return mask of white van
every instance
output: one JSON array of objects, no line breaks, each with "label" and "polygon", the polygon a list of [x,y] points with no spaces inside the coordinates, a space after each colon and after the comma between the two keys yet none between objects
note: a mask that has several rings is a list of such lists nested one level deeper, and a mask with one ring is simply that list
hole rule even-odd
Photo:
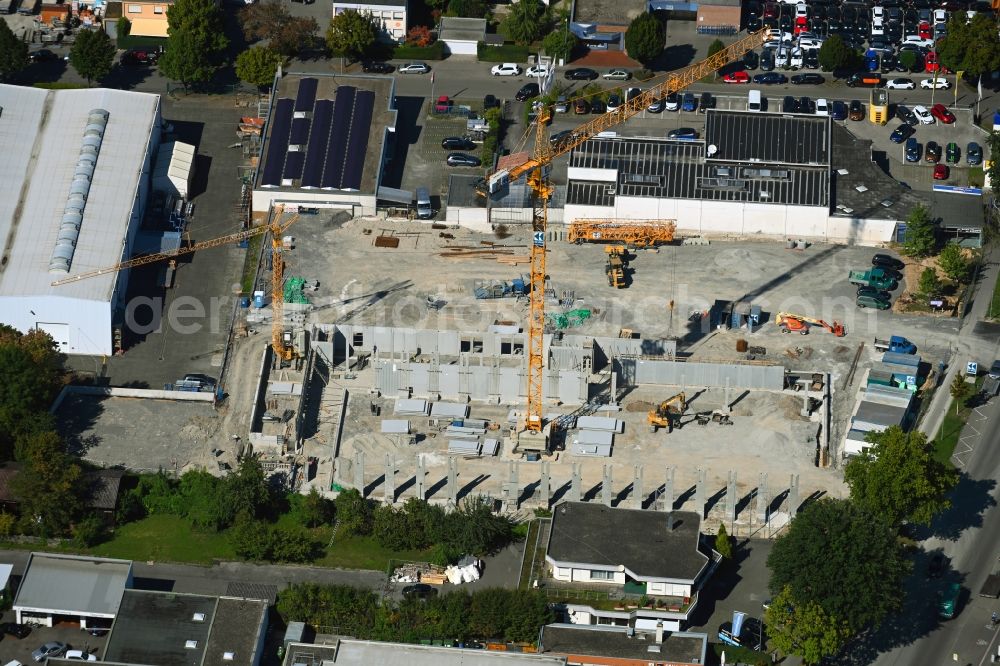
[{"label": "white van", "polygon": [[747,111],[756,112],[762,112],[762,96],[760,90],[751,90],[748,92]]},{"label": "white van", "polygon": [[418,219],[429,219],[434,216],[434,212],[432,208],[429,189],[425,187],[416,187],[415,194],[417,213]]}]

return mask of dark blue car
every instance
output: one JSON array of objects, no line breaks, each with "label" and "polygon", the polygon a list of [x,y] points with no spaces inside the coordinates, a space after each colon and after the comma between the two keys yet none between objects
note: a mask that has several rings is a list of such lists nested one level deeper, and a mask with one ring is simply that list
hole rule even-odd
[{"label": "dark blue car", "polygon": [[907,139],[911,137],[915,132],[914,128],[902,122],[890,135],[890,141],[897,144],[903,143]]},{"label": "dark blue car", "polygon": [[697,107],[697,103],[695,97],[693,93],[688,92],[683,95],[683,99],[681,107],[683,111],[688,112],[694,112]]},{"label": "dark blue car", "polygon": [[786,76],[777,72],[765,72],[767,73],[758,74],[753,77],[753,82],[756,84],[784,84],[788,82],[788,80]]},{"label": "dark blue car", "polygon": [[848,116],[848,109],[846,104],[842,101],[837,100],[832,102],[830,113],[831,118],[835,120],[845,120]]}]

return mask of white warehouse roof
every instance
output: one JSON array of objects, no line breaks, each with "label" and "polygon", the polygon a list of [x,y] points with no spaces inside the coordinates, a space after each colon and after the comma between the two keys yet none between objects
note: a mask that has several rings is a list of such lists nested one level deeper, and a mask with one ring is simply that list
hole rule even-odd
[{"label": "white warehouse roof", "polygon": [[[0,164],[0,284],[0,297],[52,296],[110,302],[118,275],[112,273],[57,287],[50,286],[52,281],[121,261],[140,180],[144,167],[148,170],[147,149],[160,135],[160,104],[159,95],[108,89],[90,89],[54,91],[0,84],[0,148],[5,158]],[[68,253],[70,270],[50,272],[50,267],[64,265]],[[69,207],[82,207],[82,216]]]}]

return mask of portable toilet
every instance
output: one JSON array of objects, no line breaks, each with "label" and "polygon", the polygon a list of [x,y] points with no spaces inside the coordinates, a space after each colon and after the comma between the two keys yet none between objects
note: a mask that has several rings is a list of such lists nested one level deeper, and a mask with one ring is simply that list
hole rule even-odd
[{"label": "portable toilet", "polygon": [[253,296],[254,307],[259,309],[264,307],[264,302],[265,298],[264,296],[265,292],[262,290],[254,291]]}]

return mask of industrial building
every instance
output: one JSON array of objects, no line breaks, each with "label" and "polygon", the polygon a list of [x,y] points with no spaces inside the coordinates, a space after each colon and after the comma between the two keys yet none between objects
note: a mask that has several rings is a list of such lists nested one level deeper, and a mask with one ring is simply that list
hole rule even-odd
[{"label": "industrial building", "polygon": [[121,598],[120,612],[105,646],[103,661],[125,664],[156,664],[167,666],[194,664],[201,666],[258,666],[262,659],[268,621],[268,600],[141,590],[127,590]]},{"label": "industrial building", "polygon": [[131,255],[151,185],[152,164],[161,133],[160,97],[152,94],[105,89],[49,90],[0,84],[0,145],[6,157],[0,168],[0,238],[4,238],[0,258],[0,321],[22,331],[41,329],[50,334],[64,354],[112,355],[115,312],[122,305],[130,272],[111,273],[55,287],[52,281],[114,264]]},{"label": "industrial building", "polygon": [[572,624],[551,624],[542,628],[539,651],[546,655],[554,654],[565,655],[570,666],[598,664],[605,666],[646,666],[650,664],[668,664],[672,666],[693,666],[705,664],[708,644],[708,635],[699,633],[679,632],[666,633],[661,629],[657,631],[637,631],[631,628],[614,626],[583,626]]},{"label": "industrial building", "polygon": [[382,168],[391,153],[392,139],[395,132],[394,81],[391,77],[284,74],[278,70],[264,128],[264,137],[254,185],[252,204],[253,212],[262,213],[279,203],[290,207],[299,206],[343,209],[355,216],[374,215]]},{"label": "industrial building", "polygon": [[31,552],[13,606],[18,623],[34,622],[48,627],[63,621],[78,622],[83,629],[89,626],[107,626],[118,615],[123,593],[133,585],[132,562],[126,560]]},{"label": "industrial building", "polygon": [[565,666],[567,662],[563,656],[466,649],[450,647],[342,639],[333,639],[329,644],[290,642],[286,643],[284,666],[296,666],[300,664],[311,666],[327,665],[338,666],[363,666],[398,663],[408,666]]}]

